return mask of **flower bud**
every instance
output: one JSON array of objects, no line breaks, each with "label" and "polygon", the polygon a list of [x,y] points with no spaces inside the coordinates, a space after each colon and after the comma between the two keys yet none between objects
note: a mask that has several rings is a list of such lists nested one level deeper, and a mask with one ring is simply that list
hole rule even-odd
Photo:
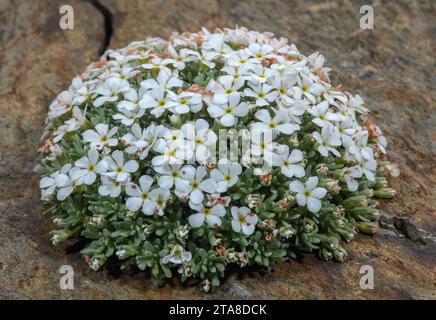
[{"label": "flower bud", "polygon": [[225,253],[225,248],[222,246],[217,246],[216,248],[215,246],[215,252],[218,254],[216,255],[223,256]]},{"label": "flower bud", "polygon": [[328,249],[324,248],[322,248],[319,253],[320,253],[320,257],[325,260],[331,260],[333,256],[333,254]]},{"label": "flower bud", "polygon": [[317,170],[316,170],[318,173],[326,175],[327,174],[329,169],[328,168],[325,164],[322,163],[317,166]]},{"label": "flower bud", "polygon": [[67,239],[71,236],[73,232],[69,230],[55,230],[50,233],[51,235],[51,240],[54,246],[55,245],[56,245],[63,241]]},{"label": "flower bud", "polygon": [[180,128],[182,124],[181,122],[181,118],[180,115],[174,114],[173,114],[169,117],[170,119],[170,121],[173,126],[177,128]]},{"label": "flower bud", "polygon": [[107,259],[107,258],[105,255],[101,254],[99,255],[93,256],[90,261],[89,265],[92,270],[97,271],[102,266],[103,266]]},{"label": "flower bud", "polygon": [[203,280],[202,285],[202,290],[206,293],[208,293],[210,290],[212,286],[210,281],[206,279],[207,280]]},{"label": "flower bud", "polygon": [[260,181],[263,186],[267,186],[271,185],[271,176],[267,174],[262,174],[264,175],[260,175]]},{"label": "flower bud", "polygon": [[338,180],[330,179],[321,179],[319,186],[322,187],[326,188],[330,193],[335,194],[340,193],[338,192],[342,189],[341,188],[339,185]]},{"label": "flower bud", "polygon": [[356,226],[361,233],[369,235],[373,235],[376,231],[377,228],[375,224],[374,223],[366,222],[358,222],[357,221]]},{"label": "flower bud", "polygon": [[184,226],[179,226],[177,230],[177,235],[182,238],[184,238],[188,235],[189,231],[189,226],[187,225],[182,225]]},{"label": "flower bud", "polygon": [[364,206],[368,204],[368,201],[366,197],[364,196],[353,196],[344,200],[343,203],[344,207],[348,209],[349,208],[359,207]]},{"label": "flower bud", "polygon": [[261,204],[262,202],[261,198],[257,195],[253,194],[249,194],[247,197],[248,206],[251,208],[253,208]]},{"label": "flower bud", "polygon": [[394,197],[396,195],[396,191],[394,189],[390,188],[382,188],[380,189],[374,190],[374,196],[378,198],[381,198],[386,199]]},{"label": "flower bud", "polygon": [[375,220],[379,214],[379,213],[378,209],[368,206],[364,206],[366,207],[357,207],[350,209],[349,209],[346,211],[352,214],[352,215],[357,217],[359,216],[369,220]]},{"label": "flower bud", "polygon": [[295,234],[295,230],[289,225],[282,227],[279,230],[279,232],[280,236],[287,239],[291,237]]},{"label": "flower bud", "polygon": [[337,248],[333,250],[333,255],[338,261],[343,262],[347,256],[347,252],[342,248],[341,247],[337,247]]}]

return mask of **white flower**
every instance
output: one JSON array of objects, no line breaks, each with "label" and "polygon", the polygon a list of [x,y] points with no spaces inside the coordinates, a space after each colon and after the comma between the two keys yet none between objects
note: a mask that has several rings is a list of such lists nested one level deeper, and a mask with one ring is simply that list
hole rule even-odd
[{"label": "white flower", "polygon": [[303,74],[301,79],[302,80],[298,79],[299,86],[297,86],[293,88],[294,92],[294,97],[298,99],[305,97],[311,101],[313,103],[317,102],[316,101],[316,97],[320,96],[322,93],[324,89],[321,85],[313,80],[309,77]]},{"label": "white flower", "polygon": [[322,156],[327,157],[330,150],[334,155],[339,157],[340,153],[334,147],[341,146],[341,140],[339,135],[332,130],[332,126],[329,125],[322,127],[321,134],[318,132],[313,132],[313,136],[315,140],[318,144],[318,151]]},{"label": "white flower", "polygon": [[171,56],[171,58],[164,59],[163,63],[168,64],[172,64],[175,68],[179,70],[183,70],[186,66],[185,62],[187,62],[195,60],[199,55],[199,53],[195,51],[186,48],[182,48],[178,53],[173,47],[170,42],[168,45],[168,52]]},{"label": "white flower", "polygon": [[213,179],[209,178],[205,178],[207,173],[205,168],[202,166],[198,166],[195,171],[193,170],[187,170],[183,172],[183,179],[188,182],[188,186],[183,191],[175,190],[176,195],[180,197],[186,197],[189,195],[190,202],[194,204],[198,204],[202,202],[204,198],[204,192],[211,194],[216,191],[216,183]]},{"label": "white flower", "polygon": [[178,114],[195,113],[199,112],[202,108],[202,96],[199,94],[191,92],[182,92],[182,93],[176,96],[172,96],[172,99],[174,99],[174,105],[171,110],[174,113]]},{"label": "white flower", "polygon": [[110,60],[107,62],[109,66],[117,68],[121,67],[125,64],[129,63],[130,59],[129,56],[127,56],[118,52],[114,51],[113,51],[109,53]]},{"label": "white flower", "polygon": [[338,120],[334,113],[328,111],[329,107],[329,103],[326,101],[322,101],[322,102],[311,108],[307,108],[308,112],[315,118],[311,120],[320,127],[323,127],[327,125],[330,125],[332,120]]},{"label": "white flower", "polygon": [[335,131],[340,137],[343,145],[349,149],[348,147],[353,144],[352,136],[355,134],[356,130],[353,123],[351,119],[346,119],[346,120],[335,122],[333,122],[334,127],[333,128]]},{"label": "white flower", "polygon": [[113,117],[114,120],[121,120],[121,123],[126,126],[130,126],[134,123],[135,119],[142,117],[144,115],[145,111],[144,109],[139,109],[139,108],[136,110],[120,109],[120,113],[114,114]]},{"label": "white flower", "polygon": [[377,168],[377,164],[376,160],[371,159],[373,160],[368,160],[361,162],[353,167],[349,168],[349,173],[350,177],[356,178],[360,178],[364,174],[369,181],[374,181],[375,177],[374,174]]},{"label": "white flower", "polygon": [[83,82],[80,78],[76,77],[75,77],[72,82],[72,87],[74,87],[74,95],[72,103],[74,105],[79,105],[87,101],[91,98],[92,94],[89,90],[87,84]]},{"label": "white flower", "polygon": [[265,109],[261,109],[263,110],[258,110],[255,114],[256,118],[262,122],[257,122],[253,124],[253,129],[264,130],[271,130],[275,133],[279,132],[287,135],[291,134],[301,127],[297,124],[289,122],[286,111],[282,110],[277,111],[274,117],[275,118],[271,118],[270,113]]},{"label": "white flower", "polygon": [[165,61],[158,57],[154,57],[151,59],[146,63],[141,65],[142,68],[147,69],[155,69],[167,72],[168,72],[169,74],[170,70],[166,65],[170,64],[170,62],[169,61]]},{"label": "white flower", "polygon": [[65,164],[60,170],[53,172],[50,176],[46,176],[41,179],[40,182],[41,193],[43,198],[47,198],[52,194],[53,194],[57,186],[56,177],[60,174],[68,174],[71,168],[71,164]]},{"label": "white flower", "polygon": [[53,134],[54,138],[53,137],[53,142],[56,143],[60,141],[63,137],[65,133],[74,131],[80,128],[83,124],[85,120],[85,118],[82,114],[80,110],[76,105],[74,108],[73,106],[72,113],[73,117],[67,120],[63,125],[59,126]]},{"label": "white flower", "polygon": [[279,154],[283,153],[286,149],[285,145],[280,144],[272,140],[272,135],[270,130],[252,130],[251,135],[252,140],[251,147],[251,152],[252,156],[256,157],[260,157],[267,163],[271,165],[275,154]]},{"label": "white flower", "polygon": [[165,91],[164,87],[157,87],[145,94],[142,99],[143,101],[144,108],[151,109],[151,113],[156,117],[160,117],[165,111],[170,109],[176,105],[175,99],[174,97],[175,93]]},{"label": "white flower", "polygon": [[187,141],[187,144],[191,146],[192,149],[195,149],[195,159],[200,163],[204,163],[213,155],[216,150],[216,145],[217,137],[214,131],[210,130],[208,122],[203,119],[196,119],[195,124],[191,123],[187,123],[182,126],[181,130],[183,134]]},{"label": "white flower", "polygon": [[222,71],[228,75],[223,75],[219,77],[220,81],[223,83],[233,83],[233,86],[240,88],[241,87],[237,87],[242,83],[243,84],[249,77],[249,73],[250,65],[246,64],[242,65],[237,68],[230,66],[226,66],[221,69],[221,73]]},{"label": "white flower", "polygon": [[157,126],[154,124],[150,124],[146,129],[142,130],[140,126],[136,123],[131,126],[131,133],[125,134],[122,138],[122,142],[127,144],[125,151],[130,154],[137,154],[142,161],[148,154],[150,149],[154,144],[156,140],[158,135],[166,129],[162,126]]},{"label": "white flower", "polygon": [[278,95],[277,91],[276,91],[272,89],[274,88],[267,84],[249,84],[249,88],[244,89],[244,95],[247,97],[251,97],[256,99],[255,102],[257,106],[266,106],[273,102],[277,97]]},{"label": "white flower", "polygon": [[128,82],[119,78],[108,78],[104,83],[104,84],[96,89],[95,92],[100,95],[93,103],[96,108],[102,105],[107,102],[114,102],[118,100],[118,95],[129,90],[130,86]]},{"label": "white flower", "polygon": [[252,212],[249,208],[245,207],[238,207],[234,206],[231,208],[231,212],[233,220],[231,222],[232,229],[236,232],[242,232],[246,235],[250,235],[255,231],[255,226],[258,222],[258,216]]},{"label": "white flower", "polygon": [[71,92],[69,91],[62,91],[50,105],[49,108],[48,119],[52,119],[56,118],[69,111],[72,107],[73,97]]},{"label": "white flower", "polygon": [[56,188],[56,182],[55,178],[59,173],[59,171],[56,171],[49,176],[45,176],[41,178],[39,185],[41,189],[41,194],[43,199],[45,199],[49,197],[49,196],[53,194]]},{"label": "white flower", "polygon": [[303,160],[303,154],[300,150],[296,149],[292,150],[291,154],[289,156],[289,148],[286,148],[286,151],[280,154],[274,154],[273,157],[273,163],[272,161],[273,166],[281,166],[281,172],[286,176],[290,178],[294,176],[300,178],[304,176],[305,174],[304,166],[300,164]]},{"label": "white flower", "polygon": [[239,103],[240,99],[239,95],[229,95],[229,105],[210,105],[207,110],[211,116],[215,118],[219,118],[220,122],[223,126],[228,127],[233,126],[237,121],[237,117],[243,117],[247,114],[249,110],[248,105],[244,102]]},{"label": "white flower", "polygon": [[190,204],[190,207],[198,212],[189,216],[188,220],[190,225],[195,228],[201,227],[204,223],[205,220],[208,225],[214,228],[221,226],[222,222],[220,218],[226,214],[226,211],[223,205],[218,204],[211,207],[206,207],[202,203],[198,204]]},{"label": "white flower", "polygon": [[347,187],[350,192],[353,192],[358,190],[359,183],[354,179],[350,176],[349,172],[349,168],[348,167],[345,171],[344,169],[345,174],[343,176],[344,179],[347,184]]},{"label": "white flower", "polygon": [[177,190],[182,191],[188,186],[188,182],[183,179],[183,174],[190,170],[195,171],[194,167],[190,166],[185,166],[182,168],[181,164],[171,166],[167,165],[159,166],[154,168],[155,171],[161,175],[158,180],[159,186],[165,189],[171,189],[174,185]]},{"label": "white flower", "polygon": [[77,168],[72,168],[66,173],[61,173],[57,175],[56,175],[55,179],[56,183],[56,187],[58,188],[57,195],[57,199],[61,201],[65,200],[74,190],[75,186],[81,184],[80,180],[78,181],[72,178],[75,174],[75,171],[79,169]]},{"label": "white flower", "polygon": [[111,77],[119,78],[122,80],[127,80],[133,77],[139,73],[141,71],[137,70],[136,70],[131,67],[122,67],[121,70],[116,70],[119,68],[115,68],[113,69],[117,71],[112,73],[108,76]]},{"label": "white flower", "polygon": [[103,174],[119,182],[126,182],[129,178],[131,173],[133,173],[137,171],[139,167],[138,163],[134,160],[130,160],[124,163],[124,156],[123,152],[119,150],[115,150],[111,157],[107,156],[103,159],[106,163],[109,171]]},{"label": "white flower", "polygon": [[356,142],[350,146],[348,150],[349,152],[355,156],[358,161],[361,161],[362,159],[371,160],[374,158],[373,151],[367,144],[368,142],[368,132],[366,131],[362,131],[358,133],[357,133],[353,140]]},{"label": "white flower", "polygon": [[242,87],[244,83],[243,79],[239,78],[227,77],[220,77],[217,81],[211,80],[208,85],[207,89],[214,93],[213,100],[213,104],[227,104],[231,96],[233,100],[240,96],[240,92],[237,91]]},{"label": "white flower", "polygon": [[276,73],[276,71],[272,69],[269,68],[265,68],[261,65],[254,65],[250,72],[249,79],[252,82],[256,84],[262,84],[268,81],[268,79],[273,77]]},{"label": "white flower", "polygon": [[327,192],[326,188],[317,187],[318,183],[318,177],[310,177],[305,184],[297,180],[292,181],[289,185],[290,191],[297,193],[296,198],[297,202],[299,206],[307,206],[308,210],[313,213],[318,212],[321,208],[321,203],[320,199],[324,198]]},{"label": "white flower", "polygon": [[225,161],[220,160],[217,169],[213,169],[210,174],[211,178],[215,180],[217,184],[216,192],[227,192],[228,188],[236,184],[239,176],[242,172],[242,166],[237,163],[232,163]]},{"label": "white flower", "polygon": [[103,196],[117,197],[119,196],[121,192],[121,188],[123,184],[124,183],[115,180],[109,177],[102,175],[101,178],[101,184],[98,189],[99,194]]},{"label": "white flower", "polygon": [[163,69],[159,72],[157,79],[149,79],[143,80],[140,84],[141,88],[142,88],[148,91],[149,90],[154,90],[159,88],[163,88],[165,91],[169,91],[169,89],[175,88],[184,86],[183,85],[183,81],[179,79],[176,77],[172,77],[172,73],[167,70]]},{"label": "white flower", "polygon": [[151,187],[153,183],[153,178],[147,175],[139,177],[139,186],[134,183],[130,183],[126,185],[126,193],[129,197],[126,201],[126,208],[131,211],[135,212],[141,208],[143,213],[147,215],[153,215],[155,208],[154,202],[149,198],[149,192]]},{"label": "white flower", "polygon": [[[245,50],[241,50],[236,52],[229,57],[228,56],[227,63],[228,65],[234,67],[242,67],[246,70],[252,69],[254,65],[259,63],[260,62],[256,59],[250,58],[250,57]],[[222,71],[224,71],[223,68]]]},{"label": "white flower", "polygon": [[233,50],[225,41],[223,34],[212,34],[203,41],[202,46],[202,55],[205,59],[209,60],[213,60],[219,57],[227,57],[227,54],[232,52]]},{"label": "white flower", "polygon": [[118,130],[118,127],[113,127],[110,131],[107,124],[100,123],[95,126],[95,130],[89,129],[82,133],[85,142],[90,142],[91,148],[95,148],[100,151],[105,145],[112,146],[116,146],[118,143],[118,139],[112,138]]},{"label": "white flower", "polygon": [[184,262],[188,262],[192,259],[192,255],[189,251],[185,251],[183,247],[177,244],[173,248],[169,254],[162,258],[162,263],[166,264],[172,262],[170,263],[177,264],[183,264]]},{"label": "white flower", "polygon": [[98,162],[99,157],[99,153],[94,149],[89,149],[87,158],[86,155],[75,162],[75,166],[79,168],[79,170],[76,170],[72,176],[73,179],[76,180],[81,179],[85,185],[89,185],[94,183],[96,179],[96,173],[101,174],[107,171],[107,163],[103,160]]},{"label": "white flower", "polygon": [[158,188],[157,189],[153,189],[149,194],[150,199],[153,201],[154,207],[154,213],[160,216],[164,215],[164,210],[169,199],[171,195],[169,189]]},{"label": "white flower", "polygon": [[[184,160],[190,160],[193,156],[193,151],[192,146],[188,144],[182,137],[179,141],[176,136],[175,141],[162,139],[158,139],[153,147],[154,151],[161,154],[153,157],[152,162],[153,167],[160,166],[167,164],[171,165],[182,164]],[[178,141],[181,143],[174,143]]]},{"label": "white flower", "polygon": [[136,111],[139,108],[145,108],[145,102],[143,99],[143,97],[146,92],[145,88],[140,88],[138,93],[137,89],[131,88],[125,93],[124,94],[124,100],[120,101],[117,105],[117,109],[121,111],[122,110]]},{"label": "white flower", "polygon": [[252,42],[245,50],[248,55],[254,58],[261,60],[272,57],[274,55],[270,53],[272,53],[273,49],[274,48],[269,45],[265,44],[261,45],[257,43]]}]

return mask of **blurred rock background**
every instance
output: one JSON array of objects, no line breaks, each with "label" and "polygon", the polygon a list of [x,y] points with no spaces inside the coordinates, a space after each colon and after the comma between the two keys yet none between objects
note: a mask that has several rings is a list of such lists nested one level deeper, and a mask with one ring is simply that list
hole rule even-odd
[{"label": "blurred rock background", "polygon": [[[268,299],[436,299],[436,258],[435,133],[436,91],[435,64],[436,4],[433,0],[423,1],[343,0],[339,1],[211,0],[135,0],[127,1],[105,0],[49,0],[0,0],[0,295],[1,299],[101,299],[110,298],[127,299],[213,299],[217,298]],[[332,68],[332,81],[349,91],[362,95],[373,112],[374,122],[380,126],[389,140],[389,159],[400,165],[401,177],[391,180],[391,185],[399,192],[395,200],[382,202],[380,229],[374,237],[360,236],[347,246],[349,257],[346,263],[322,262],[313,255],[304,255],[302,260],[277,264],[272,273],[246,272],[231,273],[222,286],[208,295],[201,294],[197,286],[181,287],[176,280],[160,288],[154,287],[142,273],[131,275],[118,273],[110,268],[100,272],[90,271],[72,243],[54,248],[49,241],[50,219],[41,215],[42,207],[39,199],[38,176],[31,169],[40,161],[37,152],[48,106],[55,95],[68,86],[73,76],[80,73],[107,47],[116,48],[149,36],[169,36],[172,31],[195,31],[204,26],[211,29],[236,25],[259,31],[269,31],[289,39],[306,55],[319,50],[326,58],[326,64]],[[73,266],[75,273],[75,290],[59,290],[59,267],[65,264]],[[68,3],[74,7],[75,30],[61,30],[59,26],[59,7]],[[359,8],[365,4],[373,5],[375,15],[374,30],[361,30]],[[375,290],[361,290],[359,268],[364,265],[372,265],[375,273]]]}]

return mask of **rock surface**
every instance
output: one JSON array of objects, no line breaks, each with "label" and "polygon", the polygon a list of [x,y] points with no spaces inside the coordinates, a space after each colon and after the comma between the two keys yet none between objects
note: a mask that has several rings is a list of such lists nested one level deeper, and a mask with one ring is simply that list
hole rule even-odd
[{"label": "rock surface", "polygon": [[[436,299],[436,249],[435,144],[434,117],[436,96],[434,70],[436,4],[432,1],[373,1],[375,17],[374,30],[361,30],[359,8],[366,2],[349,0],[328,2],[302,1],[236,1],[222,0],[74,1],[75,29],[63,31],[59,27],[59,8],[65,1],[40,0],[21,2],[0,0],[0,110],[2,115],[0,119],[0,298],[5,299],[127,299],[213,299],[217,298],[270,299]],[[132,41],[155,35],[166,37],[173,31],[194,31],[200,28],[231,27],[237,25],[260,31],[270,31],[295,43],[305,55],[318,50],[326,56],[328,66],[333,69],[332,76],[333,83],[341,83],[346,90],[362,95],[373,112],[374,122],[383,129],[390,143],[388,157],[400,166],[401,176],[391,181],[391,186],[399,192],[395,200],[383,202],[379,233],[372,237],[360,236],[346,247],[350,255],[346,263],[322,262],[312,255],[305,255],[301,261],[277,264],[272,273],[240,272],[230,274],[224,284],[209,295],[202,294],[196,286],[181,287],[175,280],[161,288],[154,287],[143,274],[121,275],[109,270],[98,272],[90,271],[78,253],[65,253],[68,244],[54,248],[50,243],[48,233],[52,226],[49,218],[43,216],[38,187],[38,176],[31,171],[40,158],[36,152],[49,103],[70,81],[98,56],[102,46],[121,47]],[[59,290],[60,266],[69,264],[75,269],[75,290]],[[363,264],[374,267],[375,287],[372,291],[359,289],[360,268]]]}]

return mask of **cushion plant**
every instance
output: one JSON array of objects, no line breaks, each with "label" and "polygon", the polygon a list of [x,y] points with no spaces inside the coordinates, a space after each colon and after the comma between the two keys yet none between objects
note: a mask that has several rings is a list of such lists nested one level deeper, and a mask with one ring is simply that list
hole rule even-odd
[{"label": "cushion plant", "polygon": [[167,40],[155,38],[134,42],[119,50],[110,50],[73,80],[68,90],[61,92],[50,106],[45,130],[40,185],[43,199],[58,228],[51,233],[54,245],[77,234],[90,240],[82,252],[91,268],[97,270],[112,256],[122,261],[121,267],[136,267],[150,272],[154,283],[177,275],[183,281],[190,277],[201,279],[205,290],[218,285],[228,265],[248,266],[257,265],[270,269],[274,262],[296,257],[297,252],[316,252],[320,258],[343,261],[347,255],[340,242],[350,242],[358,232],[373,234],[378,213],[376,198],[391,198],[395,192],[387,186],[385,174],[391,166],[384,158],[386,142],[380,129],[371,123],[362,99],[331,85],[328,68],[323,67],[324,57],[317,53],[305,56],[283,38],[239,28],[192,33],[174,34]]}]

